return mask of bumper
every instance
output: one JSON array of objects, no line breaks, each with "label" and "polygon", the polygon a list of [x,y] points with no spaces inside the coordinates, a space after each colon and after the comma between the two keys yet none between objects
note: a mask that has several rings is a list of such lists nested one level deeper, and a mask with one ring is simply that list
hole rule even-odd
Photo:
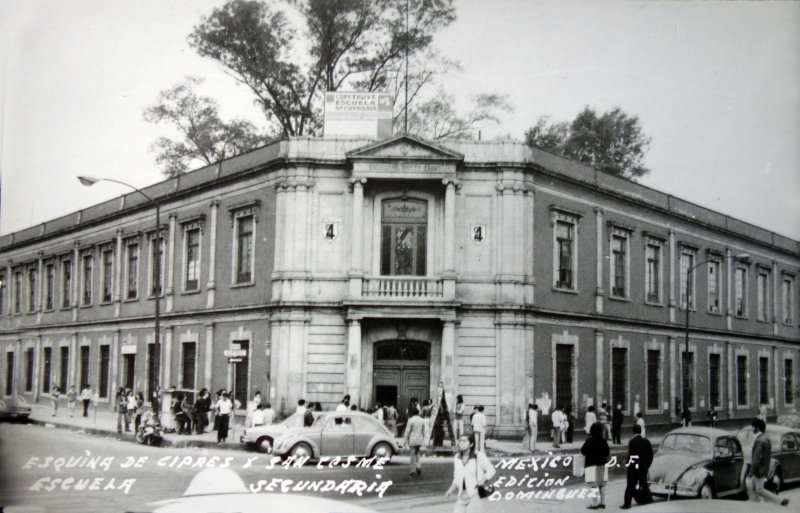
[{"label": "bumper", "polygon": [[678,487],[676,484],[659,483],[649,482],[649,488],[652,494],[661,495],[668,497],[676,496],[685,497],[697,497],[698,491],[691,488]]},{"label": "bumper", "polygon": [[31,410],[12,410],[0,412],[0,419],[28,419],[31,414]]}]

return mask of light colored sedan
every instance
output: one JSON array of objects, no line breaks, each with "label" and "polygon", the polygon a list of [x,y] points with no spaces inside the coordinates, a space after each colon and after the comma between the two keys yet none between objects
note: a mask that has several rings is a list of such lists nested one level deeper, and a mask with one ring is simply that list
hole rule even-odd
[{"label": "light colored sedan", "polygon": [[371,416],[362,412],[350,411],[348,412],[326,412],[319,416],[311,427],[289,430],[275,441],[274,453],[282,457],[294,456],[296,458],[308,457],[316,459],[323,457],[340,457],[344,456],[390,458],[400,450],[394,438],[384,425]]},{"label": "light colored sedan", "polygon": [[[240,438],[240,442],[254,448],[260,452],[271,453],[275,439],[290,430],[301,428],[303,427],[304,415],[295,413],[285,419],[280,423],[268,425],[246,428]],[[319,416],[322,412],[312,412],[315,418]]]}]

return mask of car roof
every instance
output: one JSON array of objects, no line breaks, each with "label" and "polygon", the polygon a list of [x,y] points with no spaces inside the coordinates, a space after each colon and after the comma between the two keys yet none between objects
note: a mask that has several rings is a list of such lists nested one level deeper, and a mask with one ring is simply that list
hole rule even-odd
[{"label": "car roof", "polygon": [[[786,426],[778,424],[766,424],[766,433],[778,433],[783,434],[791,432],[796,433],[800,433],[800,430]],[[752,426],[745,426],[740,428],[738,432],[740,432],[743,430],[748,429]]]},{"label": "car roof", "polygon": [[727,436],[735,436],[731,433],[721,429],[708,427],[694,426],[689,427],[682,427],[671,431],[664,437],[674,434],[682,434],[703,436],[711,438],[717,438]]}]

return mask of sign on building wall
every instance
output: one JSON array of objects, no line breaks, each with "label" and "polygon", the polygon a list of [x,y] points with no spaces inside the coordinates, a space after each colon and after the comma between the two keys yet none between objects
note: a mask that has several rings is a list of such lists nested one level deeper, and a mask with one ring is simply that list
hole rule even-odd
[{"label": "sign on building wall", "polygon": [[393,98],[390,93],[325,92],[324,137],[366,137],[378,139],[384,139],[392,136]]}]

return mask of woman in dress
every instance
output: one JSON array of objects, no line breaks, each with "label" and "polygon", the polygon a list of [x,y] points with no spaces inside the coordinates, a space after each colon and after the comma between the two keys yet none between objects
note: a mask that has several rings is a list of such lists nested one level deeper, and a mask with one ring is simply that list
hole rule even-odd
[{"label": "woman in dress", "polygon": [[457,442],[457,453],[454,458],[454,476],[453,481],[446,493],[448,497],[457,492],[457,498],[454,508],[454,513],[477,513],[482,511],[482,502],[478,492],[478,487],[493,478],[496,472],[494,467],[483,452],[476,452],[474,439],[466,435],[462,435]]},{"label": "woman in dress", "polygon": [[[605,509],[605,466],[608,461],[610,453],[608,444],[604,437],[604,429],[600,422],[596,422],[590,426],[589,436],[584,443],[581,449],[581,453],[585,458],[585,467],[587,472],[595,471],[595,486],[599,489],[598,500],[588,507],[590,509]],[[588,467],[594,467],[592,470]]]}]

